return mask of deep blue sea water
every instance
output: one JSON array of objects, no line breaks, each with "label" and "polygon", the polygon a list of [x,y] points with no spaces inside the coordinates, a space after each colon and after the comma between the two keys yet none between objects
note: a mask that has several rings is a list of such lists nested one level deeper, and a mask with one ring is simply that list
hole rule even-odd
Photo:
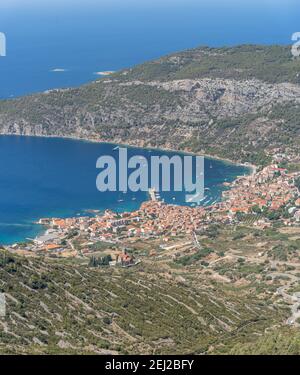
[{"label": "deep blue sea water", "polygon": [[[292,32],[300,31],[300,11],[299,0],[84,0],[0,0],[0,32],[5,32],[7,39],[7,57],[0,59],[0,98],[17,96],[27,93],[42,91],[52,88],[75,86],[97,78],[95,72],[107,70],[117,70],[159,57],[168,53],[201,45],[220,46],[247,43],[272,44],[290,44]],[[65,71],[53,72],[57,68]]]},{"label": "deep blue sea water", "polygon": [[[111,155],[118,159],[118,152],[116,145],[54,138],[0,136],[0,243],[5,244],[23,240],[28,237],[33,238],[43,229],[39,226],[34,225],[34,221],[44,217],[64,217],[88,214],[85,210],[96,209],[102,210],[109,209],[121,212],[137,209],[143,201],[149,199],[148,193],[142,192],[125,194],[117,192],[110,192],[100,193],[96,187],[96,178],[99,172],[96,168],[96,160],[103,155]],[[206,197],[202,204],[208,204],[220,199],[223,181],[232,181],[238,176],[249,172],[248,168],[210,159],[205,159],[205,175]],[[154,150],[128,148],[128,158],[133,155],[145,156],[148,160],[150,156],[166,154],[171,156],[177,153]],[[167,203],[185,204],[184,193],[163,193],[162,197]]]},{"label": "deep blue sea water", "polygon": [[[225,46],[246,43],[271,44],[289,44],[293,33],[300,30],[300,13],[299,0],[84,0],[0,0],[0,32],[5,33],[7,40],[7,57],[0,57],[0,98],[9,98],[55,88],[76,86],[98,78],[94,72],[109,70],[119,70],[173,52],[202,45]],[[94,144],[67,140],[34,138],[0,137],[0,243],[10,243],[34,236],[42,229],[32,223],[42,216],[70,216],[85,213],[84,209],[109,208],[123,211],[136,209],[147,197],[143,192],[134,196],[119,197],[115,195],[102,195],[96,190],[95,183],[96,176],[95,161],[103,153],[113,153],[113,145]],[[206,159],[206,167],[207,201],[212,202],[220,197],[221,185],[226,179],[230,181],[245,172],[244,168]],[[183,198],[176,194],[176,203],[183,203]],[[139,154],[149,156],[148,150],[139,150]],[[173,202],[171,195],[164,198]]]}]

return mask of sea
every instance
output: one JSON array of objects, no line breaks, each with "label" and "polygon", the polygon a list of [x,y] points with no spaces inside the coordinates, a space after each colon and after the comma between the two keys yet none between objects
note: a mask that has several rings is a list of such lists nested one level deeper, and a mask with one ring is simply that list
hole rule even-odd
[{"label": "sea", "polygon": [[[74,87],[100,78],[99,72],[120,70],[177,51],[204,45],[213,46],[231,46],[248,43],[263,44],[290,44],[292,34],[300,30],[300,13],[299,0],[119,0],[4,0],[0,0],[0,33],[4,33],[6,38],[6,57],[0,57],[0,98],[6,100],[55,88]],[[102,155],[114,155],[117,151],[117,145],[61,139],[6,136],[0,136],[0,243],[9,244],[35,237],[45,229],[34,222],[42,217],[64,217],[90,214],[92,209],[124,211],[137,209],[143,201],[149,199],[147,193],[125,194],[100,193],[96,188],[95,182],[98,171],[95,167],[96,159]],[[233,181],[236,177],[249,172],[249,168],[206,158],[205,165],[206,197],[202,204],[210,204],[220,199],[224,187],[223,183]],[[176,204],[185,204],[183,196],[178,193],[163,196],[164,201]],[[130,148],[129,152],[148,157],[153,153],[161,155],[162,151]]]},{"label": "sea", "polygon": [[[50,217],[69,217],[94,215],[94,209],[103,212],[108,209],[118,212],[126,212],[138,209],[142,203],[150,198],[148,192],[101,192],[97,189],[96,180],[101,170],[96,168],[97,159],[104,155],[113,157],[118,165],[119,155],[119,145],[58,138],[7,136],[0,136],[0,244],[9,244],[35,237],[45,229],[35,223],[41,218]],[[250,168],[218,160],[205,158],[205,196],[201,204],[208,205],[220,200],[222,192],[226,188],[223,182],[232,182],[236,177],[250,173]],[[168,151],[146,149],[130,147],[127,151],[129,160],[131,156],[145,157],[151,166],[150,157],[165,155],[171,157],[178,154],[182,159],[184,154]],[[186,201],[186,192],[176,192],[171,190],[170,192],[160,192],[160,199],[170,204],[185,205],[193,204]],[[174,173],[171,169],[171,181]]]},{"label": "sea", "polygon": [[76,86],[98,78],[97,72],[120,70],[174,52],[203,45],[214,46],[229,46],[248,43],[263,44],[291,44],[291,35],[300,30],[300,11],[299,0],[84,0],[0,0],[0,31],[6,35],[6,57],[0,57],[0,98],[11,98],[22,95],[56,88]]}]

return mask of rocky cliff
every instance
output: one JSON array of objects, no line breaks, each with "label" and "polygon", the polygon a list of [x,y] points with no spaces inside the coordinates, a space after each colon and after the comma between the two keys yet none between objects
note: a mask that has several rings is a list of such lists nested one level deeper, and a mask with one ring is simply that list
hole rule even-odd
[{"label": "rocky cliff", "polygon": [[9,134],[75,137],[127,143],[141,146],[168,147],[208,153],[237,160],[253,161],[253,155],[263,154],[265,150],[281,146],[295,148],[299,147],[300,123],[300,60],[293,60],[288,47],[241,46],[241,47],[218,49],[200,48],[175,54],[123,71],[78,88],[63,90],[55,90],[31,96],[0,102],[0,134]]}]

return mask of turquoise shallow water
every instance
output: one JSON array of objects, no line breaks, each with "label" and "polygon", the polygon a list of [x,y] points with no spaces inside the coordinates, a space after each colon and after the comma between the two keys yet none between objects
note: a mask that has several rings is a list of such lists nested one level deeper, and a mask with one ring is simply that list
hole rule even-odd
[{"label": "turquoise shallow water", "polygon": [[[65,217],[86,214],[86,210],[95,209],[103,210],[110,209],[121,212],[134,210],[138,208],[142,202],[149,198],[147,193],[143,192],[134,193],[130,192],[125,194],[117,192],[100,193],[96,187],[96,178],[99,172],[96,168],[96,160],[103,155],[118,157],[118,151],[116,145],[55,138],[0,136],[0,243],[8,244],[36,236],[43,228],[32,223],[42,217]],[[206,197],[202,204],[209,204],[220,199],[224,181],[232,181],[238,176],[249,172],[248,168],[223,162],[218,160],[205,159],[205,175]],[[128,157],[135,155],[145,156],[148,160],[153,155],[182,155],[175,152],[166,152],[159,150],[128,148]],[[160,194],[167,203],[185,204],[185,192],[171,192]]]}]

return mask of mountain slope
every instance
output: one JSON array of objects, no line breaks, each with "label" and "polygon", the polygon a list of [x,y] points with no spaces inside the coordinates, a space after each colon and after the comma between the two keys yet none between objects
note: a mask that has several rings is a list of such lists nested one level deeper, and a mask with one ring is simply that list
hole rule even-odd
[{"label": "mountain slope", "polygon": [[255,287],[241,287],[227,286],[216,282],[212,283],[197,273],[188,273],[185,280],[170,274],[163,269],[159,271],[156,263],[139,266],[133,269],[92,269],[76,261],[72,263],[32,257],[27,258],[16,256],[0,250],[0,274],[1,284],[0,291],[5,294],[7,303],[5,319],[0,317],[0,353],[49,354],[59,353],[144,354],[176,354],[199,353],[206,352],[212,344],[227,352],[235,343],[249,343],[268,327],[281,322],[287,316],[286,309],[272,305],[272,296],[259,292],[254,292]]},{"label": "mountain slope", "polygon": [[237,160],[259,162],[264,160],[264,150],[282,146],[298,149],[300,136],[300,61],[292,58],[289,47],[240,46],[240,47],[215,49],[204,47],[178,53],[116,73],[110,77],[74,89],[56,90],[46,93],[0,102],[0,134],[14,134],[75,137],[125,143],[143,146],[166,147],[204,152]]}]

